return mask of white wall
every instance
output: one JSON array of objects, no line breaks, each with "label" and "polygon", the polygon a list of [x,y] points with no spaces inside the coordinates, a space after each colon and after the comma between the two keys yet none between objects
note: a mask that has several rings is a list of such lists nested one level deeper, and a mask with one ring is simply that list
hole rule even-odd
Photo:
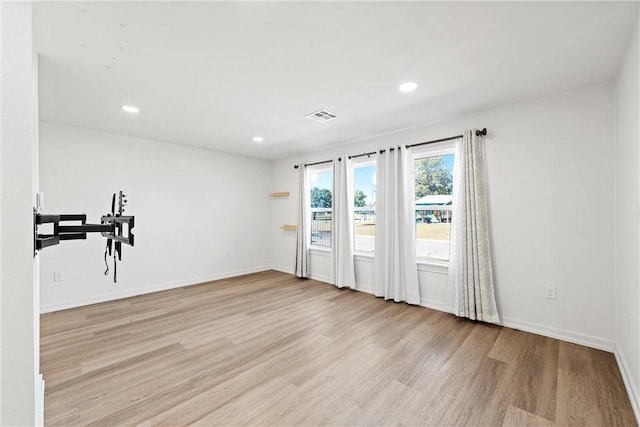
[{"label": "white wall", "polygon": [[[270,165],[267,161],[130,137],[42,122],[40,128],[41,190],[44,194],[45,213],[86,213],[89,223],[99,223],[100,216],[109,212],[112,193],[124,188],[130,195],[126,214],[135,215],[135,247],[123,246],[123,261],[118,264],[118,283],[114,284],[111,276],[104,276],[103,254],[106,240],[95,233],[83,241],[66,241],[57,246],[46,248],[41,255],[41,308],[43,312],[211,280],[269,268],[269,245],[264,236],[268,224],[269,194]],[[54,271],[64,272],[65,281],[53,282]]]},{"label": "white wall", "polygon": [[38,286],[34,273],[32,200],[37,187],[37,100],[35,66],[32,42],[31,2],[0,2],[1,24],[1,90],[2,114],[1,118],[0,197],[0,249],[0,375],[0,425],[33,425],[42,423],[37,410],[42,407],[43,398],[39,370],[38,306],[36,301]]},{"label": "white wall", "polygon": [[640,77],[639,56],[640,46],[637,26],[632,36],[617,80],[616,95],[616,109],[615,184],[615,307],[616,355],[638,419],[640,419],[639,401],[640,379],[640,318],[639,314],[640,300],[640,237],[639,233],[640,213],[640,160],[639,95],[640,91],[639,82]]},{"label": "white wall", "polygon": [[[412,143],[460,134],[463,129],[487,127],[486,150],[488,169],[490,223],[498,307],[506,325],[612,351],[614,336],[613,313],[613,124],[613,85],[601,84],[448,120],[439,124],[375,138],[359,143],[285,159],[273,163],[273,191],[291,191],[293,196],[274,205],[272,221],[273,263],[278,270],[293,271],[296,233],[276,229],[282,223],[295,223],[297,176],[293,168],[293,163],[326,160],[336,155],[355,154],[388,146]],[[421,267],[420,280],[422,305],[445,309],[446,267]],[[356,268],[358,285],[370,289],[373,280],[372,263],[358,259]],[[326,257],[313,253],[311,259],[311,274],[320,279],[331,279]],[[543,286],[557,286],[557,301],[543,299]]]}]

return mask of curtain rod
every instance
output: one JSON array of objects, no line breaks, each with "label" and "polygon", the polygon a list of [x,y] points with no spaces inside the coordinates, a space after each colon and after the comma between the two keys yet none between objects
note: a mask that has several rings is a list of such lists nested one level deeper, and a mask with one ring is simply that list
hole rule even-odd
[{"label": "curtain rod", "polygon": [[[405,148],[409,148],[413,147],[442,142],[448,141],[456,139],[461,138],[464,136],[462,135],[456,135],[458,136],[454,136],[440,139],[423,142],[414,144],[406,145]],[[484,128],[481,130],[475,130],[476,136],[486,136],[487,134],[487,130],[488,129]]]},{"label": "curtain rod", "polygon": [[348,156],[350,158],[348,159],[360,158],[358,157],[369,156],[375,154],[377,154],[377,151],[372,151],[374,152],[366,152],[361,154]]},{"label": "curtain rod", "polygon": [[[462,135],[458,135],[450,137],[444,138],[413,144],[409,144],[404,147],[408,148],[441,142],[448,141],[464,137]],[[357,158],[365,156],[370,156],[378,153],[378,151],[373,151],[371,152],[367,152],[360,154],[348,156],[350,160],[351,159]],[[482,130],[475,130],[476,136],[487,136],[487,129],[483,128]],[[305,166],[310,166],[332,162],[334,160],[326,160],[322,161],[313,163],[305,164]],[[295,170],[299,168],[299,165],[294,165]],[[385,152],[387,150],[379,150],[379,153]],[[341,157],[337,159],[341,162]],[[391,148],[390,150],[392,151],[395,149]]]},{"label": "curtain rod", "polygon": [[[405,148],[409,148],[417,146],[425,145],[457,139],[463,137],[463,135],[459,135],[435,140],[413,144],[406,145]],[[359,158],[360,157],[373,155],[378,153],[378,151],[371,152],[366,152],[361,154],[349,156],[349,159]],[[476,130],[476,136],[486,136],[487,132],[487,128],[483,128],[482,130]],[[380,154],[387,150],[379,150]],[[393,151],[393,148],[390,150]]]},{"label": "curtain rod", "polygon": [[[312,163],[304,164],[305,167],[310,166],[322,164],[329,163],[333,162],[333,158],[329,160],[321,161]],[[294,169],[298,169],[299,167],[299,165],[297,163],[295,166],[294,164]],[[338,161],[341,161],[341,158],[338,158]]]},{"label": "curtain rod", "polygon": [[[349,159],[357,158],[365,156],[368,156],[380,153],[381,154],[387,151],[386,149],[381,149],[376,151],[363,153],[361,154],[350,156],[349,155]],[[388,150],[390,151],[394,151],[396,149],[392,147]],[[396,148],[401,149],[400,145]]]}]

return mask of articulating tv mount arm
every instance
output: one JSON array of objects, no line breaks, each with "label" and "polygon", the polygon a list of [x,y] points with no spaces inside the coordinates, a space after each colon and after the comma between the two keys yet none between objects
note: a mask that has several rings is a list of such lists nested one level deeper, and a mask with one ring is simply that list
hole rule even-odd
[{"label": "articulating tv mount arm", "polygon": [[[50,246],[54,246],[65,240],[71,240],[86,239],[88,233],[99,233],[108,239],[105,250],[105,263],[107,267],[105,275],[109,274],[109,268],[106,260],[107,254],[111,255],[113,246],[116,246],[113,252],[114,262],[114,284],[117,280],[116,261],[121,261],[122,257],[121,249],[123,243],[134,247],[134,237],[132,230],[135,224],[133,216],[123,216],[127,202],[126,196],[121,190],[118,194],[118,208],[116,213],[116,193],[112,194],[111,213],[101,216],[101,224],[86,224],[86,214],[42,214],[34,209],[34,251],[36,252]],[[39,226],[43,224],[53,224],[53,234],[39,234]],[[78,224],[64,224],[68,222],[81,222]]]}]

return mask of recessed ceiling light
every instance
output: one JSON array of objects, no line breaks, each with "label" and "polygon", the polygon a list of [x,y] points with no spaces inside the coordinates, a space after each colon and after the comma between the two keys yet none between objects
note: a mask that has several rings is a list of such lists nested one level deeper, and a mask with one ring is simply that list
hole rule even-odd
[{"label": "recessed ceiling light", "polygon": [[399,91],[406,93],[414,91],[417,87],[418,86],[417,83],[413,82],[405,82],[398,87]]},{"label": "recessed ceiling light", "polygon": [[263,142],[264,140],[263,138],[259,136],[256,136],[252,138],[253,141],[257,143]]},{"label": "recessed ceiling light", "polygon": [[130,113],[139,113],[139,111],[140,111],[138,107],[127,105],[122,105],[121,107],[123,111]]}]

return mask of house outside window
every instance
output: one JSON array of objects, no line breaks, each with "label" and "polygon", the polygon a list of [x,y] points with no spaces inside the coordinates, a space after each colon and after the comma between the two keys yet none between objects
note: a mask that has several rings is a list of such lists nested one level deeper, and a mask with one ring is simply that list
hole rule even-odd
[{"label": "house outside window", "polygon": [[376,161],[363,156],[361,159],[355,160],[353,164],[354,202],[354,251],[363,254],[373,254],[375,249],[376,215]]},{"label": "house outside window", "polygon": [[416,254],[419,261],[449,261],[452,209],[453,172],[454,152],[452,143],[444,147],[441,145],[436,148],[425,147],[414,155],[415,200],[414,204],[416,227]]}]

